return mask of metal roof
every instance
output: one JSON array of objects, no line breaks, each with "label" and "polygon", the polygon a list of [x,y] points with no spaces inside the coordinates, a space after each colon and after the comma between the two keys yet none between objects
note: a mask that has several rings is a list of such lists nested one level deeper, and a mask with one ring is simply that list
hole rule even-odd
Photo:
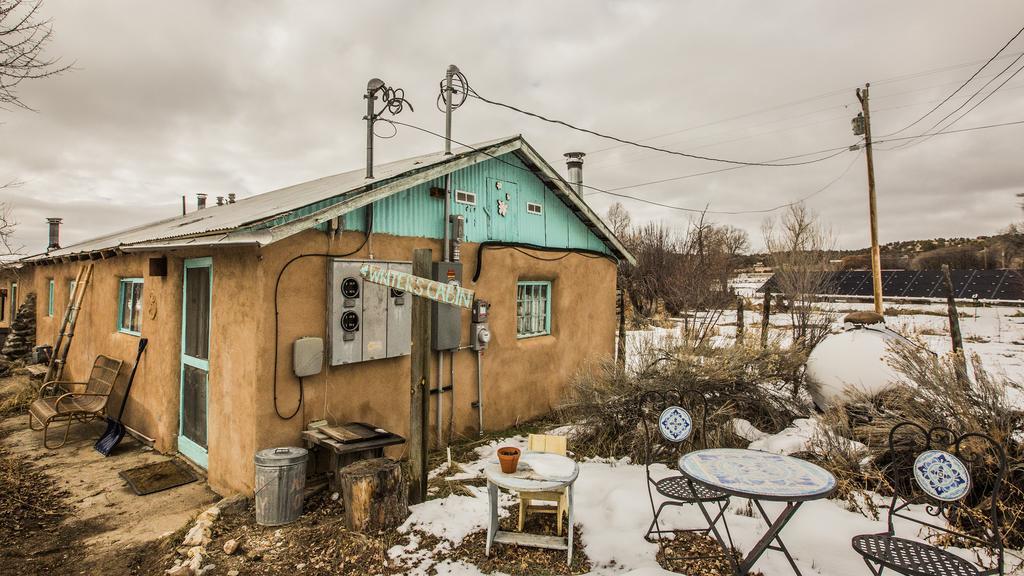
[{"label": "metal roof", "polygon": [[[632,257],[597,216],[553,169],[518,134],[508,137],[454,149],[452,155],[437,152],[395,161],[374,167],[375,178],[366,180],[363,168],[240,199],[235,203],[209,207],[186,214],[131,228],[30,257],[25,261],[36,262],[115,250],[138,251],[183,248],[193,246],[266,245],[447,172],[451,172],[493,156],[514,152],[536,169],[537,173],[618,256],[632,261]],[[336,199],[326,207],[300,217],[280,219],[302,208]]]}]

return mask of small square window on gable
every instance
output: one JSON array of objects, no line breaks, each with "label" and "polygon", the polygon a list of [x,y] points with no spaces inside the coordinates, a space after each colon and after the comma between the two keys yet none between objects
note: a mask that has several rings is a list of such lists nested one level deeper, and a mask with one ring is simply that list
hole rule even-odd
[{"label": "small square window on gable", "polygon": [[539,215],[543,214],[543,208],[541,204],[531,202],[527,202],[526,209],[528,214]]},{"label": "small square window on gable", "polygon": [[143,282],[143,278],[124,278],[120,280],[118,322],[118,332],[134,335],[140,335],[141,326]]},{"label": "small square window on gable", "polygon": [[461,190],[455,190],[455,199],[456,203],[468,205],[475,206],[477,202],[477,195],[473,192],[469,192]]}]

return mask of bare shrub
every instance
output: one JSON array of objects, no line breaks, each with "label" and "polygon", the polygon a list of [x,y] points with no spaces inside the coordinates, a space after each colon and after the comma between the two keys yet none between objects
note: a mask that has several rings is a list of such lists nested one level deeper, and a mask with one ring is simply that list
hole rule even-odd
[{"label": "bare shrub", "polygon": [[762,232],[773,270],[776,288],[788,298],[794,344],[810,349],[828,334],[837,314],[829,310],[815,307],[820,295],[829,292],[826,288],[833,275],[828,265],[834,246],[834,240],[830,231],[820,223],[818,216],[800,202],[790,206],[779,219],[769,218],[762,224]]},{"label": "bare shrub", "polygon": [[[914,422],[926,429],[943,427],[956,433],[977,432],[988,434],[1005,448],[1010,468],[1008,480],[1002,487],[1000,506],[1004,520],[1004,533],[1007,546],[1019,548],[1024,544],[1024,448],[1020,437],[1024,427],[1024,412],[1010,402],[1006,394],[1022,390],[1018,383],[987,371],[976,356],[971,359],[973,378],[967,384],[957,375],[963,359],[955,354],[938,356],[918,345],[895,340],[891,347],[888,361],[907,381],[873,398],[859,397],[850,402],[847,407],[825,422],[836,436],[855,439],[867,445],[873,466],[862,467],[859,476],[855,468],[836,461],[836,452],[829,449],[825,466],[855,486],[890,494],[892,483],[907,475],[906,462],[888,453],[888,434],[893,426],[902,421]],[[991,498],[998,465],[991,457],[979,458],[972,471],[975,482],[969,499],[948,519],[964,531],[976,533],[987,519],[986,499]]]},{"label": "bare shrub", "polygon": [[594,456],[629,456],[637,460],[643,456],[643,435],[640,425],[639,400],[647,390],[676,390],[701,393],[708,399],[709,431],[695,431],[695,434],[707,434],[707,446],[746,446],[747,442],[735,435],[730,424],[732,418],[744,418],[762,430],[778,431],[789,425],[794,418],[805,416],[810,407],[793,398],[791,391],[799,381],[799,373],[806,356],[800,351],[784,349],[773,343],[764,349],[759,346],[703,347],[696,349],[686,345],[670,347],[648,357],[647,362],[634,373],[621,370],[611,361],[598,362],[582,369],[574,380],[570,396],[562,407],[562,417],[579,425],[574,436],[574,445]]}]

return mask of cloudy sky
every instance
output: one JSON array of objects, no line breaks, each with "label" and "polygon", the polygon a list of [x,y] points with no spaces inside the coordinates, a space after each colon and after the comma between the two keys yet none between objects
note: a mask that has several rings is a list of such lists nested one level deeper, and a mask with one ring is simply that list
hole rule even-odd
[{"label": "cloudy sky", "polygon": [[[46,0],[43,12],[52,19],[56,37],[49,52],[75,64],[73,72],[24,86],[20,96],[38,112],[0,111],[0,181],[22,181],[21,187],[0,192],[19,222],[17,240],[31,252],[45,248],[45,216],[64,217],[63,244],[180,212],[181,195],[251,195],[361,166],[364,161],[363,91],[372,76],[404,89],[416,112],[404,112],[400,120],[443,132],[443,116],[433,105],[447,64],[458,64],[479,94],[590,128],[684,152],[747,161],[762,161],[855,144],[849,122],[859,109],[853,88],[870,80],[875,138],[903,129],[952,92],[1024,25],[1024,3],[1017,1],[822,1],[508,2],[158,2]],[[678,177],[730,167],[615,144],[472,100],[456,112],[454,138],[471,143],[520,132],[560,169],[564,151],[586,151],[585,181],[605,190],[676,177],[664,183],[622,189],[618,192],[674,206],[724,212],[754,212],[802,198],[831,226],[841,247],[856,248],[868,243],[866,175],[863,153],[850,152],[802,167],[751,167],[686,178]],[[1023,125],[936,136],[920,144],[875,154],[882,241],[989,234],[1022,217],[1014,194],[1024,192]],[[955,129],[1024,120],[1023,73],[955,125]],[[915,135],[931,127],[1024,51],[1024,34],[944,108],[897,136]],[[620,199],[637,221],[658,220],[683,228],[692,214],[591,192],[585,198],[600,214]],[[404,128],[393,139],[380,141],[377,159],[385,161],[441,149],[441,140]],[[763,213],[713,214],[713,220],[746,228],[758,248]]]}]

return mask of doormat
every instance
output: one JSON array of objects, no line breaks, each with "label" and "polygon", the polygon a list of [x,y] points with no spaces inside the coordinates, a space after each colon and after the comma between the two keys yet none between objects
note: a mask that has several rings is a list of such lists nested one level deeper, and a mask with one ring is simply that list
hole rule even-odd
[{"label": "doormat", "polygon": [[185,464],[177,460],[172,459],[142,466],[123,471],[119,473],[137,495],[145,495],[165,490],[193,482],[198,479],[195,473]]}]

